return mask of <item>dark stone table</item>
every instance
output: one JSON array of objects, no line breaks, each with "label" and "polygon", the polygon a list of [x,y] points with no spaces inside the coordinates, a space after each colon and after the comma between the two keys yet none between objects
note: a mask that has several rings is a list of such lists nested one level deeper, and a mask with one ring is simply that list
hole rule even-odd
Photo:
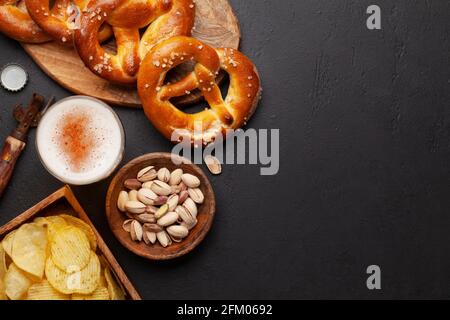
[{"label": "dark stone table", "polygon": [[[258,66],[264,82],[264,98],[248,127],[281,129],[281,167],[278,175],[270,177],[259,176],[259,166],[226,165],[223,175],[211,178],[218,199],[217,216],[212,231],[199,249],[184,258],[164,263],[151,262],[135,256],[122,247],[109,230],[104,214],[104,198],[109,181],[74,189],[77,196],[121,264],[145,299],[275,298],[450,298],[450,108],[450,55],[450,3],[446,0],[420,1],[375,1],[382,8],[382,30],[368,31],[366,9],[373,2],[365,0],[231,0],[240,20],[243,34],[242,49]],[[13,181],[0,204],[0,224],[5,223],[61,186],[40,164],[35,150],[33,132],[29,145],[19,163]],[[30,82],[25,91],[14,95],[1,90],[0,117],[0,136],[5,137],[15,125],[10,114],[14,103],[26,102],[33,90],[60,98],[71,95],[44,74],[27,56],[17,43],[0,36],[0,65],[12,62],[20,62],[30,72]],[[171,144],[159,135],[139,110],[116,108],[127,133],[126,161],[145,153],[171,150]],[[382,291],[369,291],[366,286],[366,268],[373,264],[380,265],[382,273]]]}]

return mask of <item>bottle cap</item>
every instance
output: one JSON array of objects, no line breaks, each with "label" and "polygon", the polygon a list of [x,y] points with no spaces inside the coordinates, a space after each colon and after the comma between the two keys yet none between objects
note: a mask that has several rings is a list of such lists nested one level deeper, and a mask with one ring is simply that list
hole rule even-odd
[{"label": "bottle cap", "polygon": [[1,71],[0,78],[0,83],[2,87],[11,92],[17,92],[23,89],[26,85],[28,81],[28,75],[25,69],[21,65],[13,63],[14,64],[9,64],[4,66]]}]

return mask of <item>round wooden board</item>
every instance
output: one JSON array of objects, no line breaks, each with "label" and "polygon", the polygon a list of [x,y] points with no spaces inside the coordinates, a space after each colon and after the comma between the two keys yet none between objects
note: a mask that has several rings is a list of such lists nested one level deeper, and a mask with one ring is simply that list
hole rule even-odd
[{"label": "round wooden board", "polygon": [[[140,108],[141,104],[135,88],[115,85],[95,75],[87,69],[73,48],[68,48],[55,43],[51,42],[43,44],[22,44],[25,50],[44,72],[61,85],[73,93],[95,97],[114,105]],[[196,0],[196,20],[192,36],[214,47],[226,47],[238,49],[240,40],[240,31],[238,21],[228,0]],[[202,98],[200,92],[195,92],[190,95],[178,99],[177,104],[186,105],[198,102]]]}]

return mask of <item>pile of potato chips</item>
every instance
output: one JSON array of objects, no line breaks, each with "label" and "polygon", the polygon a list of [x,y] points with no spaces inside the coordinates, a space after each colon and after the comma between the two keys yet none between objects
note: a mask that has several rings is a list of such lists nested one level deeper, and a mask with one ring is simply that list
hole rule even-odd
[{"label": "pile of potato chips", "polygon": [[124,295],[122,288],[118,285],[106,264],[105,260],[96,254],[97,246],[96,236],[90,226],[83,221],[70,215],[60,215],[36,218],[32,223],[25,224],[5,236],[0,246],[0,300],[10,299],[17,300],[124,300]]}]

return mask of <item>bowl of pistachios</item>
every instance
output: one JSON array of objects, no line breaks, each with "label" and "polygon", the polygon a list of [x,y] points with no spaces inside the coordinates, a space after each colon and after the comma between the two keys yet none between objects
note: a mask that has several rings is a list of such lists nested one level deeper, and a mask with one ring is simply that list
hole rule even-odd
[{"label": "bowl of pistachios", "polygon": [[106,214],[111,230],[122,245],[137,255],[152,260],[168,260],[182,256],[190,252],[202,242],[211,228],[214,219],[216,203],[213,189],[207,177],[201,168],[182,157],[168,153],[153,153],[144,155],[133,160],[120,169],[110,184],[106,199]]}]

